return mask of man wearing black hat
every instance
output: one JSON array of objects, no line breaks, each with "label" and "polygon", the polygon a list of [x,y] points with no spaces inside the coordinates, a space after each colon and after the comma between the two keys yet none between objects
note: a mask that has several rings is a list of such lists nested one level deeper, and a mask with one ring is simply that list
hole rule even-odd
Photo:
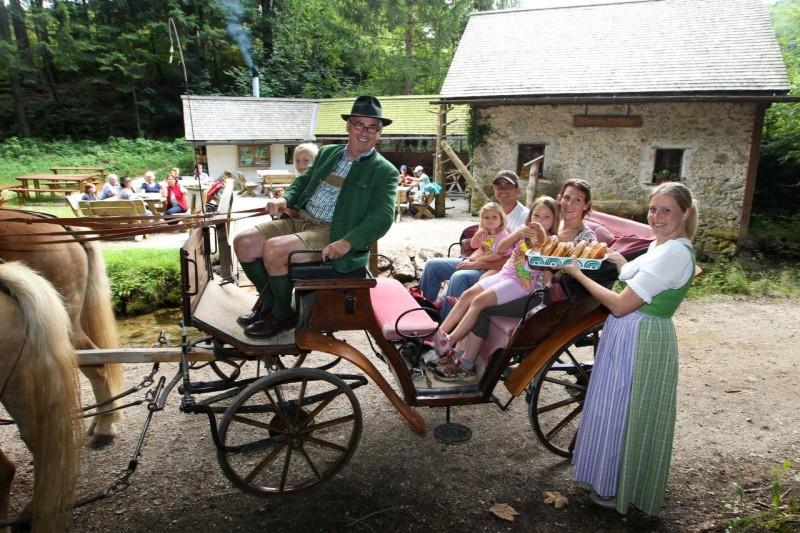
[{"label": "man wearing black hat", "polygon": [[[288,277],[288,256],[291,251],[320,248],[323,261],[331,260],[335,271],[346,273],[367,266],[368,254],[362,251],[386,233],[393,223],[398,170],[375,150],[383,127],[392,122],[383,116],[380,102],[372,96],[358,96],[350,114],[343,114],[348,135],[348,145],[329,145],[322,147],[312,165],[296,179],[281,198],[268,199],[266,212],[282,218],[270,221],[238,234],[234,240],[234,249],[245,273],[261,294],[260,303],[251,313],[238,318],[248,336],[265,339],[295,326],[296,321],[291,308],[291,286]],[[294,263],[318,260],[314,255],[293,255]]]}]

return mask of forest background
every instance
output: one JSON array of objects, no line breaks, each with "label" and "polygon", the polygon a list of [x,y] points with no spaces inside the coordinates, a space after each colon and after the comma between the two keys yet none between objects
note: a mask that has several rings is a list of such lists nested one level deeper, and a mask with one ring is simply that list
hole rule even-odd
[{"label": "forest background", "polygon": [[[250,95],[251,66],[261,73],[261,96],[319,98],[352,96],[365,93],[384,95],[438,93],[471,11],[516,7],[521,2],[514,0],[155,0],[0,0],[0,141],[0,157],[6,160],[65,147],[63,143],[49,148],[46,142],[68,139],[86,144],[113,138],[174,140],[184,135],[180,94],[232,95]],[[800,215],[795,207],[800,199],[800,104],[771,105],[766,118],[754,212],[786,215],[790,224],[800,228]],[[800,94],[800,0],[779,0],[769,7],[789,73],[793,94]],[[167,20],[173,18],[181,42],[189,86],[184,83],[175,33],[170,36]],[[536,7],[537,0],[526,0],[525,7]],[[0,182],[13,178],[3,172]]]}]

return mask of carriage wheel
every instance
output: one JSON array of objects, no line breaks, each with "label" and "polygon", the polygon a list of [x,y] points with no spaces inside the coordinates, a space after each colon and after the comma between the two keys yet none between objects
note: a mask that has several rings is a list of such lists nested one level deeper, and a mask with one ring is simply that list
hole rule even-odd
[{"label": "carriage wheel", "polygon": [[556,454],[567,458],[572,457],[579,422],[603,324],[597,324],[569,341],[554,354],[533,382],[531,386],[528,414],[533,430],[544,446]]},{"label": "carriage wheel", "polygon": [[217,452],[218,460],[225,475],[233,484],[245,492],[261,497],[276,494],[297,492],[334,476],[351,458],[357,447],[362,431],[362,414],[357,398],[349,386],[338,376],[316,369],[297,368],[279,371],[264,377],[251,384],[239,394],[225,412],[219,427],[220,447]]}]

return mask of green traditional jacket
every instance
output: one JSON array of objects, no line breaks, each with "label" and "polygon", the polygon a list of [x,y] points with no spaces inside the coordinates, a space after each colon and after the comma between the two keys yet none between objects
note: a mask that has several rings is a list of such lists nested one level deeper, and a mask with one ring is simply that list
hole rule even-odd
[{"label": "green traditional jacket", "polygon": [[[375,150],[371,156],[354,162],[338,196],[331,223],[330,242],[345,238],[351,245],[353,250],[365,249],[388,232],[394,220],[398,169]],[[302,209],[316,190],[320,182],[332,172],[346,147],[345,145],[328,145],[321,148],[312,165],[296,179],[284,194],[289,208],[297,210]],[[333,260],[333,268],[339,272],[348,272],[367,266],[368,252],[351,252],[340,258]]]}]

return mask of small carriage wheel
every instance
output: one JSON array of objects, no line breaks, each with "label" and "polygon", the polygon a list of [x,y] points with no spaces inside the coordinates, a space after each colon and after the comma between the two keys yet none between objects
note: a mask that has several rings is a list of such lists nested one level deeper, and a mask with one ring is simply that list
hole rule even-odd
[{"label": "small carriage wheel", "polygon": [[250,494],[262,497],[278,494],[298,492],[332,477],[345,466],[356,450],[361,434],[363,424],[360,406],[352,389],[339,376],[317,369],[297,368],[278,371],[257,380],[237,395],[222,417],[219,428],[218,460],[225,475],[236,487]]},{"label": "small carriage wheel", "polygon": [[568,458],[572,457],[579,421],[585,398],[603,323],[592,326],[570,340],[557,350],[531,384],[528,411],[529,419],[533,430],[544,446],[556,454]]}]

